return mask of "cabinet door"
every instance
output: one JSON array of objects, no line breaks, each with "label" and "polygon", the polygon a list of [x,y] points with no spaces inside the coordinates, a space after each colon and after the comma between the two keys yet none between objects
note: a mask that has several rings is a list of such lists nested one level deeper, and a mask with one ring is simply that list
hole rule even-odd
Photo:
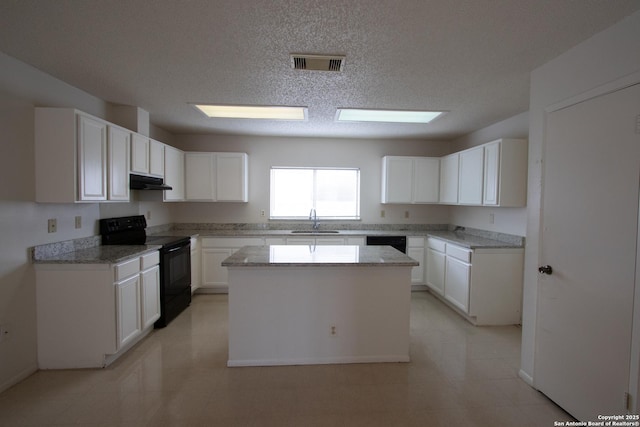
[{"label": "cabinet door", "polygon": [[417,248],[419,247],[407,248],[407,255],[411,258],[419,262],[420,265],[412,268],[411,275],[411,279],[412,283],[419,284],[425,284],[424,275],[424,262],[425,258],[424,253],[424,247]]},{"label": "cabinet door", "polygon": [[411,157],[387,156],[383,158],[382,197],[382,203],[411,203],[413,187],[412,181],[413,177],[413,160]]},{"label": "cabinet door", "polygon": [[228,286],[228,273],[227,268],[221,266],[221,262],[234,253],[234,249],[228,248],[202,248],[202,283],[201,288],[213,288],[220,287],[224,288]]},{"label": "cabinet door", "polygon": [[119,201],[129,201],[130,197],[129,182],[130,156],[130,143],[131,133],[119,128],[109,126],[108,129],[108,165],[109,175],[108,180],[109,184],[108,189],[108,200]]},{"label": "cabinet door", "polygon": [[159,267],[157,265],[147,270],[141,272],[141,289],[142,311],[141,317],[142,329],[145,329],[151,326],[160,316],[160,293],[159,289],[160,283],[160,272]]},{"label": "cabinet door", "polygon": [[473,149],[467,150],[460,153],[459,174],[459,204],[481,205],[483,198],[482,193],[483,187],[484,151],[484,147],[478,147]]},{"label": "cabinet door", "polygon": [[154,140],[150,140],[149,155],[149,174],[155,176],[160,177],[164,177],[164,150],[165,144]]},{"label": "cabinet door", "polygon": [[439,199],[440,203],[451,204],[458,204],[458,190],[459,154],[457,153],[440,158],[440,190]]},{"label": "cabinet door", "polygon": [[200,287],[201,281],[201,256],[199,239],[195,238],[191,238],[191,254],[191,289],[192,293]]},{"label": "cabinet door", "polygon": [[78,152],[78,172],[79,176],[78,189],[78,200],[85,201],[98,201],[107,199],[107,124],[103,122],[80,115],[78,117],[78,130],[77,134]]},{"label": "cabinet door", "polygon": [[498,197],[499,193],[499,176],[500,172],[499,168],[500,164],[500,142],[496,142],[485,145],[484,160],[484,181],[483,204],[488,205],[498,205],[499,201]]},{"label": "cabinet door", "polygon": [[185,194],[186,200],[201,201],[214,201],[216,197],[214,183],[214,167],[215,155],[212,153],[187,152],[185,155]]},{"label": "cabinet door", "polygon": [[434,291],[441,295],[444,295],[445,283],[445,254],[428,247],[426,256],[427,262],[427,285]]},{"label": "cabinet door", "polygon": [[446,279],[445,286],[445,291],[444,295],[447,300],[467,314],[469,309],[470,269],[471,265],[446,255],[446,266],[445,275]]},{"label": "cabinet door", "polygon": [[141,333],[140,292],[140,274],[134,276],[121,282],[116,283],[117,319],[117,336],[118,350],[125,346],[132,340]]},{"label": "cabinet door", "polygon": [[215,153],[215,180],[216,190],[215,199],[218,201],[223,201],[248,202],[248,156],[244,153]]},{"label": "cabinet door", "polygon": [[440,158],[416,157],[414,160],[414,173],[413,177],[414,189],[414,193],[413,202],[418,203],[437,203],[439,200],[440,174]]},{"label": "cabinet door", "polygon": [[184,200],[184,152],[173,147],[165,146],[165,183],[174,189],[164,191],[164,201],[180,201]]},{"label": "cabinet door", "polygon": [[134,133],[132,136],[131,149],[131,171],[136,173],[147,174],[151,171],[149,167],[150,140],[146,136]]}]

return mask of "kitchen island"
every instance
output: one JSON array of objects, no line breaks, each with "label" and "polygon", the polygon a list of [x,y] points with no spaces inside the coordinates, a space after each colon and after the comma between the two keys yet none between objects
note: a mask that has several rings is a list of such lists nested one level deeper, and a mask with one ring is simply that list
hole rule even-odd
[{"label": "kitchen island", "polygon": [[409,362],[409,321],[411,278],[411,269],[417,262],[401,252],[388,246],[348,246],[267,245],[263,246],[245,246],[221,263],[229,269],[229,353],[228,366],[252,366],[384,362]]}]

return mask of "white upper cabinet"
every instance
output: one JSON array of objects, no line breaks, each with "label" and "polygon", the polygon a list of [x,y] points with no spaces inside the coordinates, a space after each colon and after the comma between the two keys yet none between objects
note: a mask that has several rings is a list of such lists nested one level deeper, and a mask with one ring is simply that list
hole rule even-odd
[{"label": "white upper cabinet", "polygon": [[130,148],[131,132],[112,126],[108,126],[108,199],[115,201],[129,201],[130,195],[129,184],[130,154]]},{"label": "white upper cabinet", "polygon": [[164,177],[164,144],[149,138],[143,135],[134,133],[132,136],[131,149],[131,172],[138,174],[149,175],[159,177]]},{"label": "white upper cabinet", "polygon": [[194,201],[211,201],[215,199],[214,176],[214,157],[212,153],[204,152],[187,152],[185,155],[185,194],[187,200]]},{"label": "white upper cabinet", "polygon": [[243,202],[248,202],[248,155],[245,153],[216,153],[216,166],[215,170],[216,174],[216,201]]},{"label": "white upper cabinet", "polygon": [[63,108],[35,108],[35,138],[36,202],[64,203],[112,201],[128,201],[129,145],[130,132],[100,119],[73,109]]},{"label": "white upper cabinet", "polygon": [[455,153],[440,158],[440,185],[439,202],[445,204],[457,204],[458,202],[459,163],[459,153]]},{"label": "white upper cabinet", "polygon": [[381,203],[388,203],[410,204],[417,203],[433,203],[438,202],[439,186],[439,174],[440,162],[439,158],[396,156],[384,156],[382,164],[382,192]]},{"label": "white upper cabinet", "polygon": [[86,116],[78,115],[78,133],[77,137],[78,151],[78,174],[79,178],[78,187],[78,201],[103,201],[107,199],[107,124],[103,122]]},{"label": "white upper cabinet", "polygon": [[131,172],[139,174],[149,174],[149,157],[150,141],[148,137],[135,133],[132,135],[131,148]]},{"label": "white upper cabinet", "polygon": [[485,152],[484,169],[484,189],[483,204],[487,205],[511,207],[521,207],[526,206],[528,155],[527,141],[520,139],[500,139],[484,145]]},{"label": "white upper cabinet", "polygon": [[481,205],[483,200],[484,154],[484,147],[478,147],[463,151],[459,153],[459,191],[458,204]]},{"label": "white upper cabinet", "polygon": [[185,156],[185,174],[186,200],[193,201],[248,202],[248,157],[246,153],[187,152]]},{"label": "white upper cabinet", "polygon": [[165,183],[173,188],[170,190],[164,190],[164,201],[183,201],[185,198],[185,155],[183,151],[167,145],[164,147],[165,163]]},{"label": "white upper cabinet", "polygon": [[418,157],[414,159],[414,203],[437,203],[439,200],[440,163],[440,158]]},{"label": "white upper cabinet", "polygon": [[527,178],[527,141],[522,139],[501,139],[440,158],[440,203],[480,206],[521,207],[526,206]]},{"label": "white upper cabinet", "polygon": [[413,160],[411,157],[391,156],[384,156],[382,166],[382,192],[381,203],[411,203],[413,195],[412,193],[413,185]]},{"label": "white upper cabinet", "polygon": [[165,144],[155,140],[151,139],[149,149],[149,174],[153,176],[164,177],[165,160],[164,159],[165,154],[164,150]]}]

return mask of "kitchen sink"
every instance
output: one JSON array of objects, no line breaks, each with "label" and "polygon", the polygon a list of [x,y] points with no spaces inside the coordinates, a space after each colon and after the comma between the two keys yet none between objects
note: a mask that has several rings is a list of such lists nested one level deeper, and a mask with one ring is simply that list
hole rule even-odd
[{"label": "kitchen sink", "polygon": [[337,234],[340,232],[336,230],[294,230],[290,232],[293,234]]}]

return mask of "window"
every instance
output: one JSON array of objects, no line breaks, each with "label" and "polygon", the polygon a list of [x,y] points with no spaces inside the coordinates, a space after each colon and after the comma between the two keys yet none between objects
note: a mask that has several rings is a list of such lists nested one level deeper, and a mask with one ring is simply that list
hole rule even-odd
[{"label": "window", "polygon": [[351,220],[360,219],[359,202],[359,169],[354,169],[273,167],[271,170],[270,219],[309,219],[311,209],[315,209],[319,219],[338,219]]}]

